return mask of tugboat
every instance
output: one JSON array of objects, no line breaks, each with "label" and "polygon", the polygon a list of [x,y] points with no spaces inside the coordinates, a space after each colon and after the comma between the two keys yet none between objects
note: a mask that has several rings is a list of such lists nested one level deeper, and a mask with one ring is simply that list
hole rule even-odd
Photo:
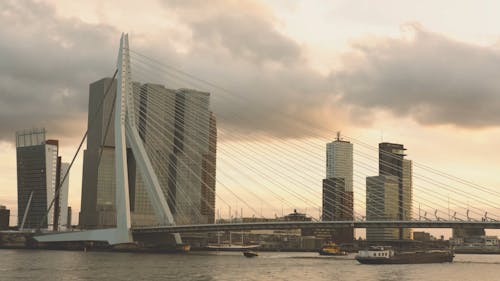
[{"label": "tugboat", "polygon": [[259,254],[255,252],[250,250],[247,250],[243,252],[243,255],[248,258],[255,257],[259,256],[257,255]]},{"label": "tugboat", "polygon": [[320,256],[321,255],[332,256],[343,256],[347,255],[347,252],[341,250],[340,246],[332,242],[330,243],[328,243],[322,247],[319,251]]},{"label": "tugboat", "polygon": [[355,258],[357,261],[363,264],[411,264],[434,263],[439,263],[452,262],[454,257],[453,250],[433,250],[417,251],[397,252],[389,246],[372,246],[365,250],[361,250]]}]

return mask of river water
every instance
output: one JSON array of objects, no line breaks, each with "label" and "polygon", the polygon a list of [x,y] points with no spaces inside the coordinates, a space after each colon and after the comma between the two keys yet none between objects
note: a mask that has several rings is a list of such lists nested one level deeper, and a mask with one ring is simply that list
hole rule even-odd
[{"label": "river water", "polygon": [[315,253],[287,253],[261,252],[257,258],[245,258],[241,253],[215,252],[193,252],[186,254],[115,253],[107,252],[43,251],[39,250],[0,250],[0,280],[159,280],[298,280],[305,281],[328,280],[440,280],[500,280],[500,255],[456,255],[454,263],[436,264],[392,265],[360,265],[353,259],[354,255],[343,257],[320,257]]}]

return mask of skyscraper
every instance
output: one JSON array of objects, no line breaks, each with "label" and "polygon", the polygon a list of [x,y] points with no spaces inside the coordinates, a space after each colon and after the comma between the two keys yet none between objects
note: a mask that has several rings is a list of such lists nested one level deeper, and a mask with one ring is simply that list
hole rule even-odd
[{"label": "skyscraper", "polygon": [[338,132],[336,140],[327,144],[326,155],[326,178],[331,178],[336,177],[345,179],[345,190],[349,192],[353,192],[353,144],[347,141],[342,140]]},{"label": "skyscraper", "polygon": [[[381,176],[366,177],[366,219],[370,221],[398,220],[398,211],[399,177],[393,176],[379,175]],[[370,241],[374,241],[395,240],[399,239],[399,230],[394,228],[366,228],[366,238]]]},{"label": "skyscraper", "polygon": [[[109,78],[105,78],[90,84],[89,89],[88,124],[87,148],[84,152],[82,185],[81,208],[79,219],[79,223],[83,228],[112,227],[116,225],[115,194],[114,139],[114,127],[111,123],[108,127],[108,120],[114,109],[113,98],[116,92],[116,82]],[[105,92],[109,87],[109,93],[104,97]]]},{"label": "skyscraper", "polygon": [[[210,201],[211,194],[204,192],[203,187],[210,185],[209,179],[215,179],[215,167],[212,172],[210,168],[215,166],[215,156],[211,156],[211,151],[215,152],[216,139],[209,139],[209,135],[216,137],[215,118],[211,121],[209,106],[209,93],[185,89],[176,90],[168,89],[162,85],[149,83],[143,84],[135,82],[133,86],[135,114],[137,128],[175,220],[178,224],[207,222],[210,215],[203,207],[201,202]],[[88,139],[84,160],[84,175],[82,193],[82,210],[80,214],[80,225],[86,228],[99,228],[114,226],[116,218],[115,203],[115,187],[114,140],[113,125],[109,125],[109,116],[113,114],[113,96],[116,91],[115,82],[108,78],[104,78],[90,85],[89,106]],[[127,158],[128,166],[130,205],[132,225],[139,226],[154,225],[158,223],[139,171],[136,167],[134,156],[129,149]],[[110,92],[103,101],[103,107],[98,109],[106,90],[111,85]],[[201,172],[206,171],[214,176],[207,176]]]},{"label": "skyscraper", "polygon": [[[168,189],[168,185],[169,181],[173,176],[168,169],[169,162],[169,155],[172,153],[174,136],[175,112],[175,100],[176,94],[174,90],[168,89],[164,86],[159,84],[145,83],[147,84],[134,83],[134,93],[138,96],[133,100],[135,101],[136,115],[139,133],[157,176],[165,198],[169,199],[170,193]],[[145,226],[149,225],[156,224],[156,217],[144,184],[141,179],[140,170],[136,170],[135,191],[130,197],[132,212],[132,221],[133,225],[141,225]]]},{"label": "skyscraper", "polygon": [[201,214],[207,216],[207,223],[215,223],[215,203],[216,195],[215,197],[216,179],[216,163],[217,139],[216,120],[214,115],[211,111],[210,116],[208,143],[208,149],[207,153],[203,154],[202,175],[202,183]]},{"label": "skyscraper", "polygon": [[[59,230],[66,230],[69,226],[67,225],[68,219],[68,211],[67,213],[68,205],[69,180],[69,173],[65,180],[61,184],[59,194],[59,203],[58,218]],[[60,181],[63,181],[64,175],[68,172],[69,168],[69,163],[62,162],[60,169]]]},{"label": "skyscraper", "polygon": [[[171,90],[157,84],[136,84],[136,89],[140,96],[137,100],[139,132],[147,150],[176,223],[181,224],[212,223],[215,219],[215,175],[217,134],[215,117],[209,109],[209,93],[188,89]],[[139,199],[136,192],[135,213],[152,210],[147,198]],[[142,194],[146,194],[141,183],[138,182],[136,191],[143,189]]]},{"label": "skyscraper", "polygon": [[[79,217],[79,225],[84,228],[101,228],[114,227],[116,223],[116,214],[115,195],[116,189],[115,164],[114,121],[114,96],[116,92],[116,82],[110,78],[104,78],[90,84],[89,89],[88,128],[87,148],[84,153],[81,205],[81,211]],[[139,173],[136,169],[135,160],[130,149],[127,149],[127,158],[128,166],[130,207],[132,222],[134,226],[152,225],[156,223],[156,218],[154,214]],[[139,83],[134,83],[133,88],[135,93],[140,92],[145,96],[156,86],[150,85],[142,87]],[[135,104],[137,109],[148,104],[144,98],[144,104],[137,99]],[[139,132],[144,141],[146,134],[146,125],[141,124],[143,129]],[[143,116],[136,115],[138,119]],[[160,90],[155,88],[155,92]]]},{"label": "skyscraper", "polygon": [[[47,211],[56,194],[56,190],[58,178],[61,169],[58,154],[58,140],[46,140],[46,133],[45,129],[30,129],[16,132],[17,179],[18,187],[18,226],[22,226],[24,220],[23,228],[49,228],[54,226],[54,222],[61,226],[59,219],[60,214],[52,207],[47,214]],[[67,195],[65,196],[66,202],[61,201],[63,198],[59,197],[59,203],[67,204]]]},{"label": "skyscraper", "polygon": [[[209,93],[188,89],[181,89],[176,91],[175,114],[175,135],[173,152],[171,155],[171,171],[175,171],[175,182],[171,182],[169,187],[173,194],[175,194],[173,204],[176,208],[174,216],[178,224],[201,223],[209,223],[207,215],[201,214],[204,206],[207,211],[211,208],[210,204],[202,204],[202,202],[210,202],[212,194],[209,180],[215,178],[215,169],[204,170],[203,162],[211,159],[206,158],[215,156],[210,153],[210,148],[216,140],[209,137],[215,129],[215,119],[211,119],[211,113],[209,109]],[[210,198],[205,198],[201,195],[210,196]],[[203,176],[205,172],[206,177],[204,182]],[[209,162],[204,162],[207,166]]]},{"label": "skyscraper", "polygon": [[345,182],[344,178],[334,177],[333,178],[323,179],[323,186],[322,211],[323,209],[322,220],[325,221],[336,221],[349,220],[346,214],[348,210],[345,204],[352,198],[346,198],[345,186]]},{"label": "skyscraper", "polygon": [[[386,143],[379,143],[379,175],[395,176],[398,180],[398,196],[394,203],[398,206],[397,220],[411,220],[412,216],[412,164],[410,160],[404,159],[406,150],[402,144]],[[399,239],[411,239],[411,229],[399,229],[398,235]]]},{"label": "skyscraper", "polygon": [[[322,210],[322,221],[348,221],[353,220],[353,146],[350,142],[341,140],[339,132],[336,140],[327,144],[326,155],[326,177],[323,181]],[[352,242],[354,234],[353,227],[345,229],[339,229],[332,232],[333,239],[337,242],[342,243]]]}]

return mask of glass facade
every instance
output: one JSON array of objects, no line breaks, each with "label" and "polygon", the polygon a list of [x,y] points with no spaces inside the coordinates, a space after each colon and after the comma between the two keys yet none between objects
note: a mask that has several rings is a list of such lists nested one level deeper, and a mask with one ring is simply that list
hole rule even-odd
[{"label": "glass facade", "polygon": [[[25,216],[24,228],[30,229],[39,228],[52,228],[54,221],[54,207],[47,213],[49,207],[55,196],[59,165],[58,164],[58,140],[45,140],[46,133],[45,129],[32,129],[16,132],[17,185],[18,197],[18,226],[21,226]],[[66,197],[60,197],[58,204],[63,203],[67,207],[67,194]]]},{"label": "glass facade", "polygon": [[[366,178],[366,220],[371,221],[398,220],[399,207],[397,203],[398,199],[399,188],[398,184],[399,180],[397,176],[375,176]],[[395,240],[399,239],[399,231],[395,228],[367,228],[366,236],[368,241],[376,241]]]},{"label": "glass facade", "polygon": [[[210,132],[216,137],[215,118],[211,124],[211,113],[209,109],[209,94],[188,89],[172,90],[157,84],[142,84],[135,82],[133,86],[134,98],[134,118],[138,132],[177,224],[205,223],[214,220],[215,193],[203,192],[203,187],[212,186],[211,190],[215,190],[215,139],[209,139]],[[108,78],[90,84],[89,111],[89,134],[84,159],[82,198],[82,211],[80,215],[80,226],[87,228],[101,228],[116,224],[115,197],[114,140],[108,137],[112,134],[113,118],[108,128],[109,119],[113,106],[109,103],[113,96],[106,96],[102,110],[96,109],[102,100],[107,86],[112,85],[112,94],[116,92],[115,82]],[[138,167],[136,167],[133,155],[129,149],[128,162],[130,206],[133,226],[144,226],[158,224]],[[210,175],[202,174],[207,159],[213,163]],[[102,155],[99,161],[99,155],[102,149]],[[214,180],[208,183],[208,177]],[[202,202],[211,202],[203,206]],[[96,114],[93,121],[91,114]],[[209,160],[206,155],[213,155]],[[210,142],[213,148],[209,149]],[[211,208],[211,212],[205,211]]]}]

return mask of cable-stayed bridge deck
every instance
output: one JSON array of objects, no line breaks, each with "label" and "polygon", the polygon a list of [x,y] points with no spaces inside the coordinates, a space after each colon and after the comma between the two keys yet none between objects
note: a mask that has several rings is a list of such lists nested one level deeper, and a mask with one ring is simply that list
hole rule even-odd
[{"label": "cable-stayed bridge deck", "polygon": [[342,221],[312,222],[308,221],[304,222],[298,222],[288,221],[286,222],[265,222],[243,223],[211,224],[187,225],[165,226],[148,227],[132,228],[133,233],[151,233],[155,232],[170,233],[204,232],[227,231],[264,230],[309,229],[336,229],[349,227],[360,228],[473,228],[496,229],[500,229],[500,221]]}]

